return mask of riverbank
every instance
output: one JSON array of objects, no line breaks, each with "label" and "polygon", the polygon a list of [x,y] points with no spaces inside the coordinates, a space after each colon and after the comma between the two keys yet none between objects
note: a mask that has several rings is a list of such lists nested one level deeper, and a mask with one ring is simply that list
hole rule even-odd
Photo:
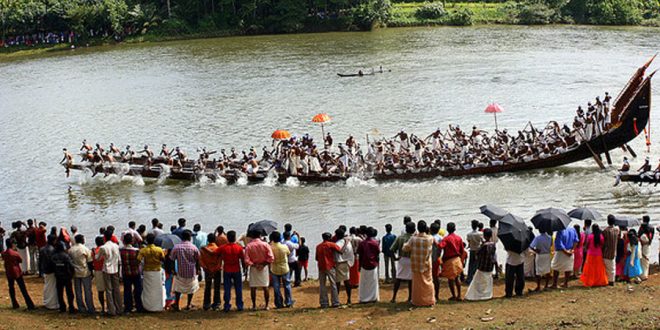
[{"label": "riverbank", "polygon": [[[545,24],[539,21],[533,22],[523,21],[519,19],[517,10],[513,2],[464,2],[448,3],[444,8],[444,13],[435,18],[421,17],[417,11],[436,2],[426,3],[422,2],[408,3],[392,3],[389,19],[385,26],[389,28],[404,27],[447,26],[519,25],[540,25]],[[273,34],[266,31],[251,29],[253,28],[238,29],[199,28],[173,29],[161,30],[157,28],[142,34],[131,35],[119,43],[110,38],[91,38],[83,42],[73,45],[66,43],[52,45],[20,46],[0,47],[0,61],[36,56],[43,54],[64,52],[76,48],[85,48],[97,46],[110,46],[120,44],[132,44],[228,37],[252,35],[262,35]],[[355,31],[341,26],[340,21],[333,24],[307,25],[298,33],[305,33]],[[643,19],[639,24],[632,26],[660,27],[660,20],[656,18]],[[553,22],[546,23],[580,26],[567,21]],[[383,25],[375,28],[383,28]]]},{"label": "riverbank", "polygon": [[[527,294],[524,298],[502,299],[504,287],[502,280],[495,281],[494,292],[495,300],[480,302],[449,302],[446,281],[442,281],[441,296],[443,300],[431,308],[415,308],[406,303],[390,304],[392,284],[381,285],[381,302],[375,304],[343,306],[337,309],[318,309],[318,284],[315,280],[304,283],[302,287],[293,289],[293,297],[296,301],[295,308],[281,310],[232,312],[228,313],[203,311],[198,308],[187,312],[169,312],[112,317],[61,314],[40,308],[36,311],[11,310],[4,272],[0,274],[2,281],[0,288],[0,315],[4,329],[50,329],[74,327],[84,329],[111,328],[124,329],[133,328],[137,324],[148,325],[149,329],[194,327],[199,328],[215,328],[221,321],[224,328],[240,329],[257,326],[261,328],[316,328],[405,329],[414,326],[418,328],[523,329],[609,328],[630,329],[657,329],[660,324],[660,305],[658,299],[660,288],[660,277],[655,266],[656,273],[650,276],[648,280],[639,285],[618,283],[613,287],[594,288],[590,289],[582,287],[578,281],[572,281],[568,289],[549,290],[541,293]],[[42,279],[32,276],[27,279],[28,290],[36,304],[41,306],[43,285]],[[193,305],[201,306],[204,292],[200,288],[194,299]],[[408,290],[404,284],[398,297],[401,302],[405,299]],[[535,284],[528,280],[525,288],[533,288]],[[341,292],[340,300],[345,301],[345,293]],[[244,294],[245,301],[249,303],[249,294]],[[353,299],[358,298],[354,290]]]}]

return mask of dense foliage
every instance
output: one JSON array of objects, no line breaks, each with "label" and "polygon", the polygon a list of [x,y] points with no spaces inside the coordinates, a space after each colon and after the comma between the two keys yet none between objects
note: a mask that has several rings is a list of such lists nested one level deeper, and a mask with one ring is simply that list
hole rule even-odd
[{"label": "dense foliage", "polygon": [[332,29],[348,29],[353,28],[368,29],[375,25],[386,24],[389,17],[390,5],[389,0],[191,0],[0,0],[0,22],[3,36],[47,32],[72,31],[83,37],[100,33],[118,38],[131,34],[150,32],[168,34],[190,33],[194,31],[239,30],[246,32],[263,33],[299,32],[307,29],[314,30],[314,26],[326,25]]},{"label": "dense foliage", "polygon": [[438,19],[444,17],[447,13],[445,9],[443,4],[438,2],[439,3],[428,3],[421,7],[416,10],[415,15],[417,18],[424,19]]},{"label": "dense foliage", "polygon": [[568,23],[572,22],[584,24],[613,25],[637,25],[644,19],[654,19],[660,15],[660,0],[526,0],[521,2],[510,2],[507,8],[510,14],[514,18],[516,23],[529,24]]},{"label": "dense foliage", "polygon": [[[368,30],[388,23],[393,18],[391,0],[46,0],[0,0],[0,10],[1,38],[59,32],[61,41],[67,33],[74,32],[77,39],[101,36],[108,38],[122,39],[129,35],[136,35],[148,33],[161,36],[228,31],[232,33],[287,33],[305,31],[350,30]],[[660,0],[519,0],[507,2],[499,11],[504,18],[494,22],[503,23],[530,24],[567,23],[620,25],[660,22]],[[471,25],[476,18],[478,22],[484,22],[482,7],[471,7],[475,12],[467,8],[455,5],[454,1],[396,0],[421,3],[406,15],[397,12],[396,18],[404,17],[404,23],[409,25],[424,24]],[[487,8],[486,3],[502,3],[507,0],[462,0]]]}]

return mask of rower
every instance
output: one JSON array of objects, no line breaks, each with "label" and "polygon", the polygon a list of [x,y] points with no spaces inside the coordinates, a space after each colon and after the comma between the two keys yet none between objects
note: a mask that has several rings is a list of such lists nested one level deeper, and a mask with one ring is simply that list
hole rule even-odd
[{"label": "rower", "polygon": [[70,175],[70,169],[73,164],[73,155],[65,148],[63,148],[63,155],[64,153],[63,159],[59,162],[64,165],[66,169],[66,177],[68,178]]},{"label": "rower", "polygon": [[123,156],[122,154],[122,159],[127,162],[132,163],[135,153],[131,148],[130,144],[129,146],[128,144],[125,149]]},{"label": "rower", "polygon": [[349,149],[349,151],[353,149],[355,146],[355,142],[356,144],[354,137],[351,135],[348,136],[350,137],[346,140],[345,144]]},{"label": "rower", "polygon": [[175,164],[179,167],[183,167],[183,164],[186,160],[187,162],[187,156],[180,147],[177,146],[175,149],[175,157],[177,158]]},{"label": "rower", "polygon": [[171,152],[168,149],[166,144],[162,144],[161,150],[159,154],[159,156],[161,156],[165,158],[169,157]]},{"label": "rower", "polygon": [[95,150],[99,152],[99,154],[103,155],[105,151],[98,142],[95,146],[96,146],[96,149]]},{"label": "rower", "polygon": [[362,70],[359,70],[358,73],[359,76],[363,76],[364,75]]},{"label": "rower", "polygon": [[143,153],[145,154],[141,157],[145,158],[145,166],[149,167],[152,163],[152,159],[154,154],[152,150],[150,149],[148,145],[145,145],[143,149],[144,150],[139,151],[139,153]]},{"label": "rower", "polygon": [[82,141],[82,145],[80,149],[80,151],[84,151],[88,152],[93,150],[92,146],[91,145],[87,143],[86,139]]},{"label": "rower", "polygon": [[638,169],[638,173],[640,178],[640,182],[639,185],[642,186],[643,180],[644,179],[653,177],[655,175],[651,171],[652,168],[650,164],[650,158],[647,156],[645,159],[645,163]]},{"label": "rower", "polygon": [[325,139],[324,137],[324,145],[325,149],[329,149],[332,147],[333,143],[333,139],[330,133],[328,132],[326,135]]},{"label": "rower", "polygon": [[618,170],[619,172],[616,177],[616,180],[614,186],[616,186],[620,183],[621,179],[621,176],[626,175],[628,175],[630,169],[630,165],[627,157],[624,157],[623,159],[623,163],[622,167]]},{"label": "rower", "polygon": [[120,153],[120,152],[119,148],[114,145],[114,143],[110,143],[109,150],[109,151],[115,155],[119,155]]}]

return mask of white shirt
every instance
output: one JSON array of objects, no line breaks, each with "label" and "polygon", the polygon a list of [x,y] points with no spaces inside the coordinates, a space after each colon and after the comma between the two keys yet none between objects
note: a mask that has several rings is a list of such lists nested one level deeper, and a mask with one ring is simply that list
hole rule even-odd
[{"label": "white shirt", "polygon": [[109,274],[116,274],[119,272],[120,258],[119,246],[112,241],[108,241],[100,247],[100,253],[96,257],[98,260],[102,256],[104,259],[103,272]]},{"label": "white shirt", "polygon": [[[355,260],[355,256],[352,244],[350,244],[350,240],[349,236],[344,238],[335,243],[344,251],[341,254],[337,253],[335,254],[337,263],[348,262],[349,267],[353,266]],[[346,248],[343,247],[346,246]]]},{"label": "white shirt", "polygon": [[159,228],[155,228],[153,229],[152,229],[151,233],[156,237],[160,236],[158,235],[163,235],[164,233],[165,232],[161,229]]},{"label": "white shirt", "polygon": [[523,254],[517,253],[510,251],[507,250],[507,258],[506,263],[513,266],[517,266],[523,264],[525,258]]}]

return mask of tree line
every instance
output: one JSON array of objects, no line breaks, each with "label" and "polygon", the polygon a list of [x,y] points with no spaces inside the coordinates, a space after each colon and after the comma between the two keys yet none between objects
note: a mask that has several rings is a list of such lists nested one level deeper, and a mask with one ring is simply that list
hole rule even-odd
[{"label": "tree line", "polygon": [[[0,0],[0,23],[2,27],[2,37],[59,31],[72,31],[82,38],[100,35],[121,39],[129,35],[150,33],[162,35],[179,35],[226,30],[244,34],[257,33],[288,33],[306,31],[351,30],[368,30],[377,25],[387,24],[391,14],[390,0]],[[656,17],[660,14],[660,0],[523,0],[506,2],[506,7],[514,22],[522,24],[569,23],[622,25],[629,24],[639,24],[641,20]],[[470,25],[470,11],[462,11],[448,20],[449,24],[460,25]],[[443,8],[427,8],[425,15],[442,15]],[[465,0],[461,2],[505,2],[500,0]],[[442,7],[447,1],[437,1],[433,4]]]}]

